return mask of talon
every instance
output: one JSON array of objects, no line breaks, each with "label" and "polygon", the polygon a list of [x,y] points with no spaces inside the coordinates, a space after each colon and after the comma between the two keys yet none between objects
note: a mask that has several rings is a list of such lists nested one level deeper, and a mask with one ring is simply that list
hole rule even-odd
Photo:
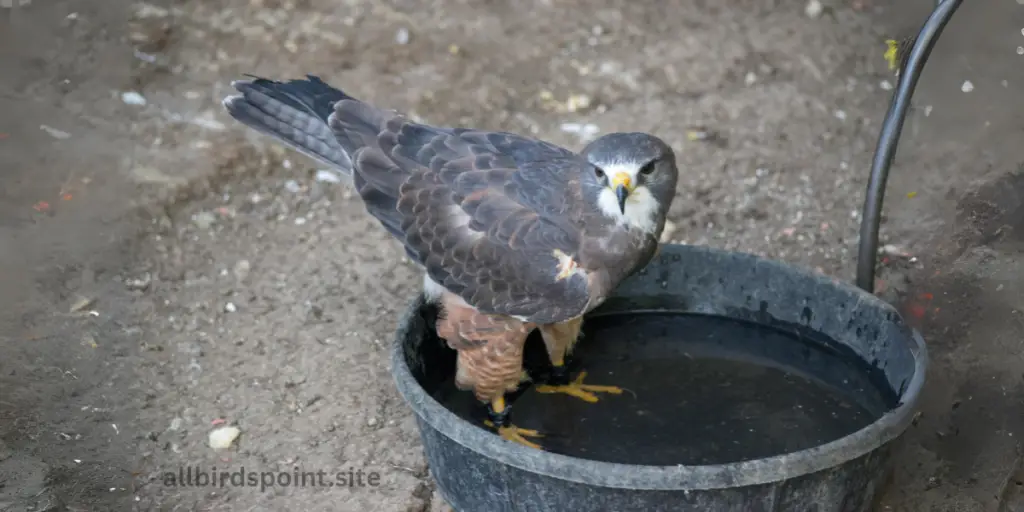
[{"label": "talon", "polygon": [[504,439],[532,448],[538,449],[542,449],[539,444],[529,441],[526,437],[544,437],[538,431],[529,429],[520,428],[510,424],[509,417],[509,408],[503,395],[492,400],[488,407],[488,413],[489,419],[484,421],[484,424],[490,428],[496,429],[499,436]]},{"label": "talon", "polygon": [[[500,437],[506,440],[514,442],[538,450],[542,449],[540,445],[527,439],[529,437],[537,439],[544,436],[536,430],[520,428],[512,425],[507,425],[496,428],[497,432]],[[494,423],[488,420],[484,422],[488,427],[495,428]]]},{"label": "talon", "polygon": [[594,393],[622,394],[624,390],[615,386],[583,384],[587,372],[583,371],[570,383],[563,385],[542,385],[535,388],[538,392],[546,394],[559,393],[563,393],[580,399],[589,403],[594,403],[599,401],[598,396]]}]

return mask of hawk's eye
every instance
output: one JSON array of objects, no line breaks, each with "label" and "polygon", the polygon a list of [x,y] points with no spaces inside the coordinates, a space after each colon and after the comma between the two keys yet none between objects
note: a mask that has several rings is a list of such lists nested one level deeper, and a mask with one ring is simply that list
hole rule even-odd
[{"label": "hawk's eye", "polygon": [[653,173],[655,169],[655,163],[657,163],[653,160],[643,166],[639,171],[640,174],[645,175],[649,175]]},{"label": "hawk's eye", "polygon": [[605,172],[600,168],[596,167],[594,167],[594,171],[595,177],[596,175],[598,179],[604,179],[606,176]]}]

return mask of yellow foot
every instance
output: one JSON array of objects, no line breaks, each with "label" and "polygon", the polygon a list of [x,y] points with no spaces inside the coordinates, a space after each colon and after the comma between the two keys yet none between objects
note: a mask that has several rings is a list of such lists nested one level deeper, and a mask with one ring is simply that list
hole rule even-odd
[{"label": "yellow foot", "polygon": [[596,393],[622,394],[623,390],[617,386],[594,385],[584,384],[583,381],[586,376],[586,371],[579,373],[578,377],[568,384],[563,386],[541,385],[536,387],[536,391],[544,394],[563,393],[580,399],[590,403],[594,403],[600,401]]},{"label": "yellow foot", "polygon": [[[542,449],[540,445],[525,438],[532,437],[544,437],[538,431],[530,429],[525,429],[510,425],[497,428],[497,431],[500,437],[507,440],[518,443],[531,448],[538,449]],[[484,423],[489,427],[493,428],[494,424],[488,420]]]}]

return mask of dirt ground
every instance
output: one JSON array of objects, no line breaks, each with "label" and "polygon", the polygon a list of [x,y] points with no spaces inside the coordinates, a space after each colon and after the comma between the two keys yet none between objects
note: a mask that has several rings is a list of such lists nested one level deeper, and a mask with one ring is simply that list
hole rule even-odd
[{"label": "dirt ground", "polygon": [[[39,0],[12,10],[0,6],[0,414],[0,511],[198,510],[433,511],[446,507],[432,487],[413,419],[389,377],[388,352],[395,317],[420,284],[416,270],[346,189],[313,163],[246,131],[223,112],[219,102],[242,72],[282,78],[314,73],[360,97],[433,122],[530,133],[578,149],[592,131],[646,130],[675,146],[683,171],[667,240],[753,252],[852,280],[861,202],[871,155],[894,82],[882,59],[885,38],[914,33],[930,10],[930,0],[826,0],[821,16],[808,16],[805,0],[670,1],[298,0],[176,0],[134,5],[120,0]],[[1024,83],[1024,6],[1017,0],[966,1],[938,44],[918,90],[887,194],[881,295],[898,304],[928,339],[933,361],[920,421],[907,433],[881,511],[1024,511],[1020,440],[1024,434],[1024,268],[1024,145],[1019,87]],[[194,467],[258,471],[356,471],[379,475],[377,485],[252,488],[173,485],[166,474]],[[207,446],[207,435],[222,422],[242,430],[235,448],[218,453]],[[719,134],[711,142],[686,139],[694,126]]]}]

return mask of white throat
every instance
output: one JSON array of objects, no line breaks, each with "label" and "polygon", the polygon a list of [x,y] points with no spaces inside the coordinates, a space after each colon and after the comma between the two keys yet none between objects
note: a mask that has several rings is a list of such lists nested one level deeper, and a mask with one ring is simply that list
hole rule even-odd
[{"label": "white throat", "polygon": [[[658,227],[657,215],[659,210],[658,202],[646,186],[638,186],[627,197],[624,212],[620,207],[614,191],[607,187],[601,191],[598,197],[598,207],[604,215],[615,220],[621,225],[626,225],[650,234],[654,234]],[[610,177],[623,173],[628,174],[632,183],[637,183],[639,170],[637,165],[629,163],[619,163],[603,167],[604,172]]]}]

